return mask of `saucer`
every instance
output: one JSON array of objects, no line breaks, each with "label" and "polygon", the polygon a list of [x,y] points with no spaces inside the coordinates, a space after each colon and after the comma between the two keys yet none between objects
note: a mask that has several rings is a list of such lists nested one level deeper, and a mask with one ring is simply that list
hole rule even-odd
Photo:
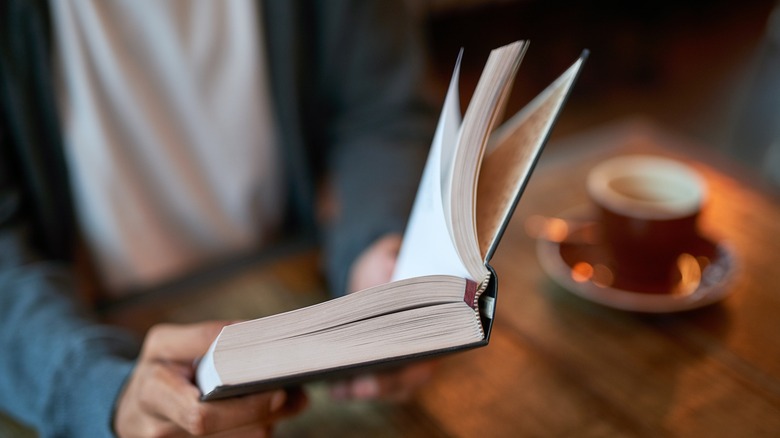
[{"label": "saucer", "polygon": [[732,290],[731,285],[737,265],[733,249],[721,242],[715,242],[705,236],[699,236],[697,240],[680,258],[678,265],[670,276],[671,280],[652,284],[638,282],[615,274],[621,270],[615,261],[610,259],[605,248],[596,241],[588,241],[581,237],[594,234],[590,228],[596,225],[584,222],[570,230],[569,238],[562,242],[537,239],[537,255],[543,270],[557,283],[571,292],[585,299],[607,306],[624,310],[653,313],[664,313],[690,310],[714,303],[726,297]]}]

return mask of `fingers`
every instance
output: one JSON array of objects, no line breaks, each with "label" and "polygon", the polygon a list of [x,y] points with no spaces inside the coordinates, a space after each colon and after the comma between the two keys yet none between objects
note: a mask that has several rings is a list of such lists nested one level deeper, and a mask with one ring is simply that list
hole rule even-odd
[{"label": "fingers", "polygon": [[387,375],[381,374],[377,376],[380,397],[388,400],[401,401],[409,400],[415,391],[421,387],[432,378],[434,372],[435,366],[434,362],[420,362],[403,368],[396,373]]},{"label": "fingers", "polygon": [[279,410],[273,413],[271,417],[273,421],[279,420],[280,419],[294,416],[303,411],[308,405],[309,401],[305,391],[299,387],[294,388],[287,388],[285,391],[287,395],[285,405]]},{"label": "fingers", "polygon": [[273,436],[273,427],[266,425],[253,425],[241,428],[208,436],[210,438],[269,438]]},{"label": "fingers", "polygon": [[204,436],[238,430],[250,430],[258,435],[275,421],[298,412],[305,406],[305,395],[301,392],[288,397],[285,391],[281,390],[210,402],[200,402],[198,389],[189,382],[185,368],[177,364],[153,361],[140,363],[127,387],[116,416],[117,431],[129,431],[133,436],[179,436],[181,432],[187,435]]},{"label": "fingers", "polygon": [[[215,434],[201,435],[197,435],[209,438],[270,438],[273,433],[273,426],[264,424],[252,424],[252,425],[221,432]],[[155,428],[144,431],[139,431],[138,437],[155,437],[178,438],[191,438],[193,435],[169,423],[168,425],[159,426]]]},{"label": "fingers", "polygon": [[193,359],[203,354],[210,343],[226,323],[218,322],[183,326],[165,325],[157,326],[148,334],[144,344],[143,353],[117,402],[114,420],[115,430],[119,436],[267,436],[274,421],[300,412],[306,406],[306,397],[302,390],[281,390],[210,402],[200,402],[200,390],[192,383],[194,371],[192,364]]},{"label": "fingers", "polygon": [[353,292],[388,282],[391,279],[402,240],[401,234],[389,234],[376,241],[361,253],[355,261],[350,271],[350,275],[348,287],[348,292]]},{"label": "fingers", "polygon": [[333,399],[340,400],[347,400],[352,399],[361,400],[379,398],[381,394],[379,381],[375,374],[366,374],[350,379],[337,382],[333,384],[330,389],[330,394]]},{"label": "fingers", "polygon": [[[257,438],[269,438],[273,436],[273,425],[255,424],[249,426],[222,432],[216,434],[200,435],[208,438],[248,438],[252,437]],[[131,436],[138,437],[155,437],[178,438],[191,438],[193,435],[176,427],[172,424],[160,426],[145,430],[138,430],[139,433]]]},{"label": "fingers", "polygon": [[412,396],[414,392],[431,379],[436,367],[436,361],[427,361],[409,365],[395,370],[374,374],[361,375],[349,380],[343,381],[333,384],[330,391],[331,397],[338,400],[355,399],[361,400],[370,399],[380,399],[398,401],[406,400]]},{"label": "fingers", "polygon": [[214,339],[218,336],[223,327],[230,323],[226,321],[210,321],[201,323],[184,325],[168,324],[158,324],[150,329],[144,341],[143,349],[141,354],[142,358],[149,358],[190,363],[205,353]]},{"label": "fingers", "polygon": [[286,393],[282,390],[204,403],[199,400],[200,392],[178,368],[160,362],[150,365],[152,377],[147,381],[155,382],[154,388],[148,386],[142,396],[142,402],[145,409],[169,420],[192,435],[200,436],[256,424],[270,424],[274,417],[281,414],[287,399]]}]

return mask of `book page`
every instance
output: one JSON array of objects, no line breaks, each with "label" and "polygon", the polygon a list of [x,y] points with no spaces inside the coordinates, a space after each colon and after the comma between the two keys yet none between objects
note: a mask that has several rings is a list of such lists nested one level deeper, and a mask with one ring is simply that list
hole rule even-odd
[{"label": "book page", "polygon": [[[480,342],[483,337],[478,318],[472,309],[462,301],[440,304],[423,308],[411,308],[366,319],[299,336],[260,343],[242,339],[238,347],[219,349],[214,353],[214,362],[224,384],[233,385],[316,372],[351,365],[364,364],[386,359],[424,353],[430,351],[457,347]],[[425,290],[415,291],[421,295]]]},{"label": "book page", "polygon": [[[398,333],[414,336],[414,342],[398,345],[407,354],[479,341],[485,336],[475,308],[468,303],[469,283],[461,277],[435,275],[408,279],[380,285],[310,306],[249,321],[241,322],[224,327],[198,365],[196,373],[198,386],[204,394],[223,384],[239,384],[243,373],[249,373],[248,380],[267,378],[330,367],[367,360],[343,350],[347,346],[364,345],[372,360],[392,356],[386,348],[378,348],[379,343],[398,343]],[[409,329],[409,311],[431,318],[413,334]],[[344,331],[348,326],[354,328],[345,339],[331,339],[324,345],[322,336],[331,336]],[[440,318],[442,305],[454,309],[460,316],[453,319]],[[456,335],[443,343],[432,335],[437,331],[447,336]],[[323,355],[316,352],[317,348],[325,348],[330,355],[330,362],[322,360]],[[466,328],[469,333],[457,335],[452,331],[455,326]],[[253,375],[261,367],[266,367],[267,376]],[[275,357],[278,365],[269,367],[271,357]],[[302,355],[308,355],[306,360],[296,360]],[[289,349],[289,354],[281,354]]]},{"label": "book page", "polygon": [[480,172],[477,192],[477,228],[481,254],[485,262],[489,261],[536,162],[543,146],[585,59],[581,58],[562,75],[492,135]]},{"label": "book page", "polygon": [[452,158],[461,122],[458,87],[460,60],[459,55],[451,80],[426,164],[407,226],[392,279],[397,280],[425,275],[446,274],[472,279],[459,257],[454,245],[443,207],[443,196],[444,190],[442,182],[443,175],[451,173]]},{"label": "book page", "polygon": [[519,41],[491,51],[486,64],[465,114],[457,144],[451,179],[451,190],[450,203],[445,205],[445,215],[452,229],[456,249],[461,259],[473,278],[483,278],[489,273],[480,254],[479,241],[477,236],[476,215],[477,180],[482,159],[490,133],[502,113],[518,67],[528,45],[526,41]]}]

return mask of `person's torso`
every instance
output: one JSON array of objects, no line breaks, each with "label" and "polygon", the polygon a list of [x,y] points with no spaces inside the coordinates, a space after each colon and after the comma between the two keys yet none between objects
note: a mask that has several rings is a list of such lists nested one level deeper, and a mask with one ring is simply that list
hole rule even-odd
[{"label": "person's torso", "polygon": [[284,193],[276,140],[260,21],[259,3],[248,1],[202,2],[179,1],[139,2],[132,0],[107,2],[66,0],[51,2],[63,137],[79,225],[109,290],[119,291],[152,285],[181,274],[215,258],[246,250],[263,242],[282,221]]}]

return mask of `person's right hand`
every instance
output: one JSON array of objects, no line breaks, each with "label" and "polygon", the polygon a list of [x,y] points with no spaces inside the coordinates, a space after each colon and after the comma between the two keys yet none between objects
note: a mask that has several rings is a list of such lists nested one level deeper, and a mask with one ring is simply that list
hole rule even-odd
[{"label": "person's right hand", "polygon": [[194,374],[194,361],[205,353],[226,322],[208,322],[189,325],[160,324],[154,327],[147,334],[137,364],[116,404],[113,426],[119,437],[176,437],[217,435],[221,437],[267,436],[274,422],[281,418],[295,414],[305,406],[305,396],[301,393],[288,393],[282,390],[208,402],[199,401],[200,391],[192,382]]}]

